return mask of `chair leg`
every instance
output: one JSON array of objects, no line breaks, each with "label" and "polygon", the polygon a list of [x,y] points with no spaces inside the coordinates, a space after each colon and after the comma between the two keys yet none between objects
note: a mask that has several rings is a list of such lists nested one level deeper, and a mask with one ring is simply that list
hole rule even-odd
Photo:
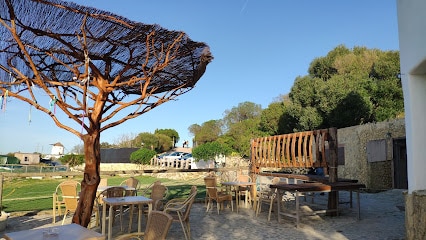
[{"label": "chair leg", "polygon": [[55,223],[56,219],[56,204],[54,199],[53,202],[54,200],[52,214],[53,216],[52,223]]},{"label": "chair leg", "polygon": [[248,204],[248,196],[249,198],[248,194],[249,194],[247,190],[245,192],[245,208],[247,208]]},{"label": "chair leg", "polygon": [[219,216],[220,203],[218,202],[217,202],[217,210]]},{"label": "chair leg", "polygon": [[231,210],[233,213],[233,202],[231,197],[230,201],[231,205]]},{"label": "chair leg", "polygon": [[206,212],[208,212],[210,208],[211,200],[210,198],[207,203]]},{"label": "chair leg", "polygon": [[189,239],[191,239],[191,235],[190,226],[189,220],[185,222],[188,238]]},{"label": "chair leg", "polygon": [[65,220],[68,214],[68,212],[67,210],[64,214],[63,220],[62,221],[62,225],[64,225]]},{"label": "chair leg", "polygon": [[123,231],[123,206],[120,206],[120,214],[119,212],[120,218],[120,227],[122,233]]},{"label": "chair leg", "polygon": [[185,237],[185,239],[187,240],[191,239],[189,237],[186,229],[184,223],[183,223],[181,214],[178,212],[179,222],[180,220],[181,226],[182,227]]},{"label": "chair leg", "polygon": [[132,226],[133,216],[134,205],[130,205],[129,208],[130,208],[129,213],[129,220],[128,233],[131,233]]},{"label": "chair leg", "polygon": [[271,197],[270,204],[269,212],[268,217],[268,221],[270,221],[272,211],[273,205],[273,201],[274,203],[275,198]]},{"label": "chair leg", "polygon": [[257,217],[261,210],[262,205],[262,201],[259,197],[257,204],[256,213],[256,217]]}]

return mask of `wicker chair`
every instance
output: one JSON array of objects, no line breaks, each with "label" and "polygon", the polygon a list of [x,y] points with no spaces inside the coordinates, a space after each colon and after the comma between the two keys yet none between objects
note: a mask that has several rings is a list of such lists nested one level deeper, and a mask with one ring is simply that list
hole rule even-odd
[{"label": "wicker chair", "polygon": [[131,177],[125,180],[120,183],[121,186],[126,186],[134,188],[136,190],[127,190],[126,192],[126,196],[133,196],[137,195],[137,192],[140,188],[140,184],[139,180],[133,177]]},{"label": "wicker chair", "polygon": [[78,201],[79,199],[77,186],[80,186],[77,184],[78,185],[70,184],[60,184],[59,186],[62,193],[62,199],[64,203],[65,207],[65,211],[64,216],[62,221],[62,225],[63,225],[68,214],[73,213],[76,211],[78,205]]},{"label": "wicker chair", "polygon": [[108,185],[108,179],[106,178],[102,178],[101,180],[100,178],[100,182],[98,186],[99,187],[107,187]]},{"label": "wicker chair", "polygon": [[187,240],[191,238],[190,225],[189,219],[191,208],[197,194],[197,188],[195,185],[191,187],[191,190],[187,198],[179,198],[173,199],[167,202],[165,206],[163,211],[169,214],[173,217],[173,222],[178,222],[181,224],[185,237]]},{"label": "wicker chair", "polygon": [[220,208],[223,208],[223,202],[228,201],[231,203],[231,209],[233,212],[233,205],[232,194],[219,190],[217,186],[217,182],[216,177],[205,177],[204,180],[208,197],[208,200],[206,212],[208,212],[213,201],[216,201],[217,205],[217,211],[219,215],[219,212]]},{"label": "wicker chair", "polygon": [[[241,196],[243,196],[245,200],[244,202],[245,204],[246,209],[247,207],[247,205],[252,201],[251,197],[250,186],[243,186],[245,187],[240,186],[235,189],[236,193],[235,194],[237,197],[236,204],[239,204],[240,204]],[[246,175],[238,175],[236,180],[239,182],[252,182],[252,178],[250,176]],[[237,205],[239,206],[241,205]]]},{"label": "wicker chair", "polygon": [[168,233],[170,228],[173,221],[173,217],[165,212],[152,210],[150,214],[147,223],[145,231],[141,233],[135,233],[127,234],[117,237],[116,240],[132,240],[136,239],[141,240],[141,239],[148,240],[162,240],[166,239]]},{"label": "wicker chair", "polygon": [[[273,205],[276,198],[277,192],[276,194],[276,189],[274,190],[270,189],[268,185],[268,187],[264,187],[259,190],[258,195],[256,213],[256,218],[261,211],[262,204],[268,204],[269,208],[268,221],[270,221],[272,209],[273,209]],[[280,178],[279,177],[275,177],[271,180],[270,184],[276,184],[280,182]]]},{"label": "wicker chair", "polygon": [[153,200],[153,210],[163,210],[164,204],[167,198],[168,192],[168,188],[159,181],[157,181],[152,184],[151,184],[149,188],[145,190],[141,195],[146,196]]},{"label": "wicker chair", "polygon": [[65,202],[64,197],[63,199],[64,194],[61,189],[61,186],[65,185],[69,185],[73,187],[72,188],[76,189],[77,193],[81,187],[81,183],[74,180],[67,180],[62,182],[56,187],[54,194],[53,192],[53,207],[52,211],[53,219],[53,223],[57,222],[56,221],[56,215],[61,216],[62,214],[62,208],[65,207]]}]

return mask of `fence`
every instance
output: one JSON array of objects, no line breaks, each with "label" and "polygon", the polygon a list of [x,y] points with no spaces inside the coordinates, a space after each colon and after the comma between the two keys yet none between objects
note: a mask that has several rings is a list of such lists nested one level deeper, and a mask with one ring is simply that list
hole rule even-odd
[{"label": "fence", "polygon": [[9,164],[1,164],[0,167],[0,173],[2,172],[15,173],[46,173],[63,172],[67,172],[70,170],[68,166],[62,165],[57,166],[37,165],[29,165]]}]

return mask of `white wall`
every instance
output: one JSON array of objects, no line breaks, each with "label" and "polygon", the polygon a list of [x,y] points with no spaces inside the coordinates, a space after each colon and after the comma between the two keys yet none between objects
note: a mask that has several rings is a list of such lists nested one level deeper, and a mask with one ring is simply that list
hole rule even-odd
[{"label": "white wall", "polygon": [[408,188],[409,193],[418,190],[426,189],[426,149],[425,145],[426,141],[426,0],[397,0],[397,6],[401,68],[401,77],[404,95],[406,130],[407,154]]}]

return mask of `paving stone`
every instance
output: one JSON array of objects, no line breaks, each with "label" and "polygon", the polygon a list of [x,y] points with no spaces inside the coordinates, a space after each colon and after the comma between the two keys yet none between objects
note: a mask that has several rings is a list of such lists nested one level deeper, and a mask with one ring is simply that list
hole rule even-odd
[{"label": "paving stone", "polygon": [[[356,202],[354,196],[354,208],[350,210],[348,202],[348,192],[340,192],[341,211],[339,216],[335,217],[320,215],[313,217],[302,217],[300,226],[296,229],[294,220],[285,218],[278,224],[276,213],[273,212],[270,223],[267,219],[268,212],[267,207],[262,208],[262,212],[256,217],[253,210],[240,208],[239,213],[233,212],[228,208],[221,210],[218,216],[216,208],[206,213],[204,202],[194,203],[190,218],[191,232],[192,239],[212,240],[221,239],[298,239],[323,240],[328,239],[336,240],[387,239],[391,240],[405,239],[405,223],[404,198],[401,190],[390,190],[385,192],[375,193],[361,193],[361,218],[358,222],[356,215]],[[29,229],[60,225],[60,220],[56,224],[52,224],[51,212],[44,211],[36,214],[15,214],[9,217],[6,230],[0,233],[0,237],[5,233]],[[167,239],[174,240],[185,239],[179,223],[173,223]],[[324,203],[328,194],[315,196],[315,203]],[[114,237],[120,235],[119,224],[115,225],[113,232]],[[66,222],[70,222],[72,217],[69,217]],[[135,222],[132,229],[137,229]]]}]

